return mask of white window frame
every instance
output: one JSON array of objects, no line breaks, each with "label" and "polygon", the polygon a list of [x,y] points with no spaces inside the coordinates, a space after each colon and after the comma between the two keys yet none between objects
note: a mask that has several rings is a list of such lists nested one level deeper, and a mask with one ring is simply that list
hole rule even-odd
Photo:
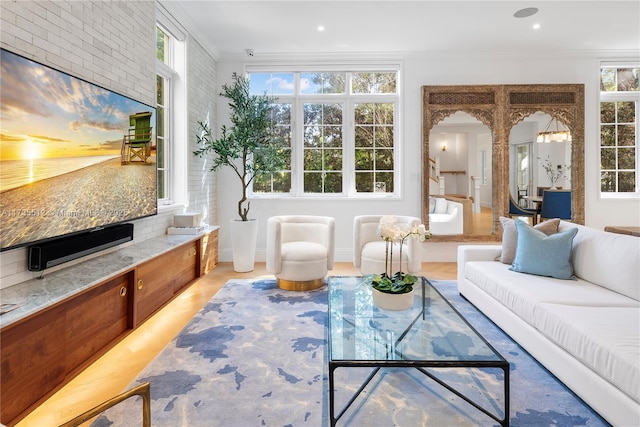
[{"label": "white window frame", "polygon": [[[320,97],[313,94],[298,96],[299,106],[295,111],[297,120],[300,125],[295,128],[296,130],[292,139],[292,149],[295,153],[293,158],[292,177],[292,195],[298,197],[320,198],[333,197],[340,197],[345,193],[347,162],[346,156],[348,135],[347,137],[345,118],[348,114],[348,110],[347,105],[342,94],[338,95],[340,99],[332,100],[333,94]],[[343,109],[342,134],[342,193],[305,193],[304,190],[304,144],[304,120],[303,116],[304,112],[303,104],[326,104],[330,103],[341,104]],[[293,191],[293,182],[296,182],[296,192]]]},{"label": "white window frame", "polygon": [[[245,75],[252,73],[294,73],[294,93],[290,95],[275,94],[279,102],[292,104],[291,126],[292,130],[292,180],[290,193],[254,193],[250,187],[248,194],[252,198],[279,199],[302,198],[327,200],[352,198],[375,199],[400,199],[402,192],[402,178],[401,169],[403,145],[401,132],[402,80],[402,64],[397,62],[366,65],[359,64],[302,66],[245,65]],[[343,181],[341,193],[305,193],[303,186],[303,103],[321,103],[332,102],[333,97],[336,102],[343,102],[343,162],[342,177]],[[354,111],[355,103],[377,103],[394,103],[394,191],[387,193],[374,192],[368,193],[357,193],[355,186],[355,134]],[[395,94],[351,94],[350,80],[348,77],[344,94],[300,94],[300,72],[344,72],[348,74],[359,72],[386,72],[398,72]]]},{"label": "white window frame", "polygon": [[169,64],[164,63],[156,58],[156,74],[168,80],[167,92],[165,96],[166,113],[165,122],[167,126],[165,140],[168,146],[164,148],[166,155],[165,166],[167,177],[166,198],[158,200],[159,210],[178,204],[188,206],[188,190],[187,153],[188,153],[187,122],[187,33],[160,5],[157,8],[156,23],[169,37]]},{"label": "white window frame", "polygon": [[[159,204],[170,204],[173,197],[172,178],[172,157],[169,151],[173,145],[172,128],[172,93],[171,89],[172,85],[173,71],[168,67],[162,67],[158,66],[156,69],[156,76],[165,79],[164,108],[164,123],[165,127],[163,140],[165,157],[163,170],[166,175],[165,193],[165,197],[158,199]],[[158,136],[156,136],[156,144],[159,142]],[[160,171],[159,165],[157,170]],[[156,102],[156,107],[159,105]]]},{"label": "white window frame", "polygon": [[[636,115],[635,136],[636,144],[635,148],[636,158],[635,164],[636,184],[636,192],[603,192],[601,189],[601,176],[602,170],[598,166],[598,191],[601,198],[606,199],[621,199],[640,198],[640,96],[640,92],[604,92],[599,90],[598,110],[598,128],[597,132],[598,138],[598,165],[601,165],[601,151],[602,147],[600,139],[601,128],[602,124],[600,120],[601,116],[601,102],[635,102],[636,106]],[[600,88],[601,76],[601,68],[636,68],[640,67],[640,62],[601,62],[598,72],[598,88]]]},{"label": "white window frame", "polygon": [[[348,128],[348,146],[346,158],[348,157],[351,167],[350,171],[351,176],[348,185],[349,184],[347,197],[352,198],[363,197],[367,198],[372,197],[376,198],[399,197],[400,193],[401,175],[401,169],[400,164],[401,160],[400,139],[400,121],[399,116],[400,101],[399,92],[394,95],[384,95],[360,94],[354,95],[350,100],[348,109],[350,122]],[[376,193],[374,187],[374,192],[370,193],[357,193],[355,186],[356,182],[355,175],[355,123],[354,119],[355,109],[355,104],[365,104],[367,103],[375,104],[380,103],[394,104],[394,165],[393,169],[394,179],[394,191],[389,193]]]}]

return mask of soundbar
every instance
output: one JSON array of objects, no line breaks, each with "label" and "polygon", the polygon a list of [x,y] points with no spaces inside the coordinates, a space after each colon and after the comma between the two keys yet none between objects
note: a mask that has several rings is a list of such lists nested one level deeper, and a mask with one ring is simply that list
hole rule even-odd
[{"label": "soundbar", "polygon": [[133,224],[127,223],[105,227],[47,241],[34,245],[28,247],[28,271],[40,271],[111,247],[133,240]]}]

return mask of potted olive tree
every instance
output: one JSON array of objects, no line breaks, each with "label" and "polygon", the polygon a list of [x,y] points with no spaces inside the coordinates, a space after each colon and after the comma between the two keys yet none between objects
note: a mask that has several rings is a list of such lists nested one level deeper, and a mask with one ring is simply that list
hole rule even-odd
[{"label": "potted olive tree", "polygon": [[257,220],[249,218],[250,201],[248,199],[247,192],[255,178],[273,173],[285,168],[289,159],[289,153],[276,141],[272,116],[273,105],[277,98],[265,95],[251,95],[249,80],[233,72],[231,84],[222,86],[221,96],[229,100],[231,126],[222,125],[219,137],[215,138],[208,123],[199,121],[199,132],[197,142],[200,148],[193,153],[200,157],[212,154],[211,171],[216,171],[224,166],[229,166],[240,180],[241,192],[237,207],[238,219],[232,220],[230,225],[234,270],[238,272],[252,271],[254,267],[255,251],[257,236]]}]

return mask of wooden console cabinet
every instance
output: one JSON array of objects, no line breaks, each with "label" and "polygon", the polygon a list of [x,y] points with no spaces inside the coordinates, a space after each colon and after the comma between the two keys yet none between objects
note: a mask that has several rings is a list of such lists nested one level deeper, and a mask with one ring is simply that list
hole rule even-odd
[{"label": "wooden console cabinet", "polygon": [[139,265],[136,270],[135,293],[134,326],[138,326],[182,290],[184,286],[200,276],[200,272],[196,270],[197,266],[198,242],[182,246],[154,259]]},{"label": "wooden console cabinet", "polygon": [[216,229],[215,232],[210,233],[202,237],[201,242],[200,272],[201,275],[204,275],[210,271],[214,268],[218,261],[218,233]]},{"label": "wooden console cabinet", "polygon": [[9,424],[28,407],[42,398],[50,391],[58,388],[85,367],[94,355],[103,353],[113,343],[128,331],[128,309],[131,299],[130,285],[132,274],[125,273],[26,319],[21,323],[2,329],[1,338],[2,423]]},{"label": "wooden console cabinet", "polygon": [[[101,269],[113,259],[132,259],[129,267],[114,266],[116,272],[61,300],[3,326],[0,332],[1,381],[0,402],[0,423],[9,426],[14,425],[32,409],[51,395],[182,291],[196,279],[214,267],[217,262],[217,228],[211,232],[177,244],[172,249],[138,262],[128,254],[137,252],[132,247],[124,256],[106,255],[102,263],[99,258],[71,267],[58,278],[62,284],[70,276],[91,270],[93,265]],[[12,294],[2,289],[2,299],[11,298]],[[40,286],[36,281],[33,286]]]}]

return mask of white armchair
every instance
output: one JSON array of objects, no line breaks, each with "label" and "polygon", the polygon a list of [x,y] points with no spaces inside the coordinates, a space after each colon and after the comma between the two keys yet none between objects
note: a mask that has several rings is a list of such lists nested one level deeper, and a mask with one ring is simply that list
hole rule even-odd
[{"label": "white armchair", "polygon": [[[383,215],[363,215],[354,217],[353,246],[353,263],[355,267],[360,269],[362,275],[385,273],[386,243],[377,232],[380,220]],[[413,238],[409,238],[405,240],[402,252],[402,271],[406,273],[415,274],[421,271],[421,251],[420,242]],[[400,270],[400,249],[397,245],[393,251],[392,274]],[[408,223],[413,227],[420,225],[421,221],[418,217],[404,216],[396,216],[399,223]]]},{"label": "white armchair", "polygon": [[302,215],[292,215],[288,216],[275,216],[268,219],[267,226],[266,269],[277,278],[278,286],[283,289],[290,290],[309,290],[321,287],[329,270],[333,269],[334,261],[335,233],[335,220],[331,217]]}]

